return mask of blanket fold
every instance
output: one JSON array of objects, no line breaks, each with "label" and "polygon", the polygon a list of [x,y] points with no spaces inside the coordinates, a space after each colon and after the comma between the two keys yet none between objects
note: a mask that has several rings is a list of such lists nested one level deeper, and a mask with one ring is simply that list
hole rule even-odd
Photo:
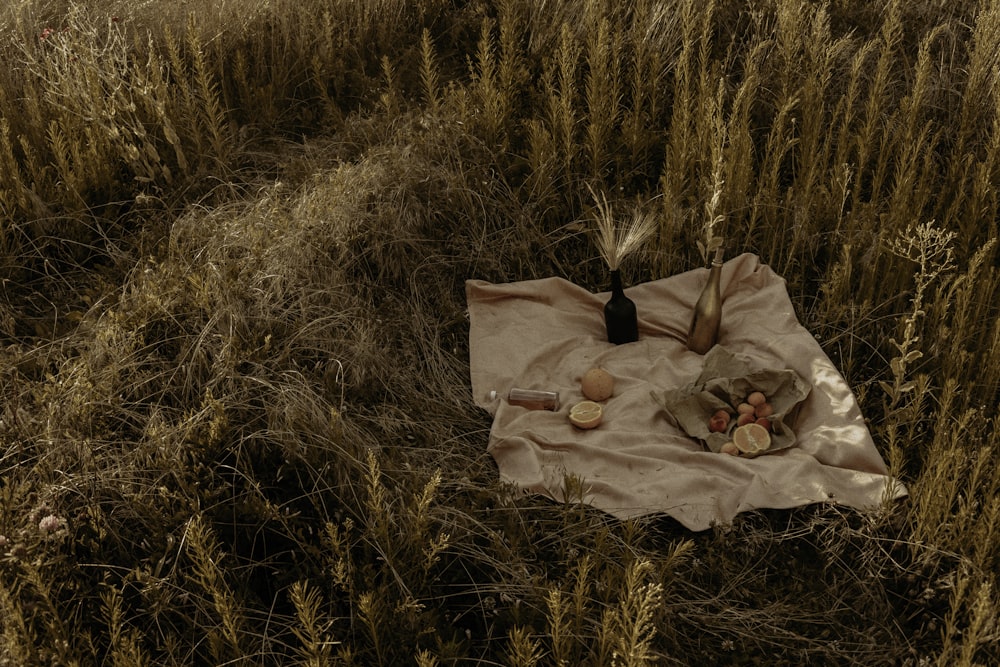
[{"label": "blanket fold", "polygon": [[[585,502],[621,518],[665,512],[692,530],[702,530],[752,508],[787,508],[819,502],[835,502],[865,510],[907,493],[903,485],[891,477],[873,442],[851,389],[809,332],[797,320],[783,280],[753,254],[743,254],[725,263],[722,278],[723,312],[719,344],[757,368],[792,371],[809,385],[787,422],[795,437],[791,446],[751,459],[716,453],[676,423],[656,398],[692,385],[704,373],[706,357],[687,350],[684,341],[692,310],[708,275],[708,269],[698,269],[625,289],[638,308],[640,340],[617,346],[607,342],[602,309],[610,294],[592,293],[559,277],[497,285],[472,279],[465,284],[470,321],[470,372],[474,402],[494,415],[488,446],[502,477],[528,491],[565,501],[567,476],[581,481]],[[615,377],[615,394],[604,403],[604,422],[590,432],[574,428],[567,419],[568,408],[584,398],[578,382],[591,367],[602,367]],[[562,405],[557,412],[530,410],[503,401],[511,386],[559,391]]]}]

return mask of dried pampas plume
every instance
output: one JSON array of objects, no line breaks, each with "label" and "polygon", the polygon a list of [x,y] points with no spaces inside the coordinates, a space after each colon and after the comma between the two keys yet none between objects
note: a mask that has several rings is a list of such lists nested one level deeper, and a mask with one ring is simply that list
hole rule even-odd
[{"label": "dried pampas plume", "polygon": [[624,259],[643,244],[657,229],[656,218],[652,213],[636,211],[629,223],[619,230],[615,222],[613,212],[604,194],[598,194],[588,185],[597,207],[596,220],[598,234],[596,240],[598,251],[610,270],[617,270]]},{"label": "dried pampas plume", "polygon": [[721,155],[716,161],[712,179],[712,195],[709,201],[705,203],[706,218],[704,229],[704,240],[697,240],[697,246],[704,262],[708,261],[723,244],[724,237],[717,235],[715,231],[717,226],[724,222],[725,217],[719,213],[725,182],[723,176],[723,166]]}]

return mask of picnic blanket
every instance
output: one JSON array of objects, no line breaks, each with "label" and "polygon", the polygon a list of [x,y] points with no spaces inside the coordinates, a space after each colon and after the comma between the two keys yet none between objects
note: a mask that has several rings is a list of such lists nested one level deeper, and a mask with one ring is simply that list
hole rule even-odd
[{"label": "picnic blanket", "polygon": [[[743,254],[724,263],[721,284],[723,307],[719,345],[761,369],[793,370],[810,385],[794,415],[795,445],[751,459],[717,453],[683,429],[655,397],[692,384],[704,370],[706,357],[688,350],[685,341],[692,310],[709,274],[702,268],[625,289],[639,310],[639,341],[620,345],[608,344],[602,310],[610,294],[596,294],[558,277],[502,284],[470,279],[465,285],[470,321],[470,372],[474,402],[494,415],[488,446],[502,478],[526,490],[561,501],[580,500],[622,519],[660,513],[668,514],[693,531],[732,521],[737,513],[758,508],[781,509],[828,501],[866,510],[907,494],[905,487],[891,476],[874,444],[851,388],[810,333],[797,320],[783,279],[752,254]],[[604,403],[604,422],[594,430],[578,430],[566,419],[570,406],[583,399],[580,377],[592,367],[602,367],[615,377],[615,394]],[[561,405],[557,411],[535,410],[508,404],[504,399],[511,387],[558,391]]]}]

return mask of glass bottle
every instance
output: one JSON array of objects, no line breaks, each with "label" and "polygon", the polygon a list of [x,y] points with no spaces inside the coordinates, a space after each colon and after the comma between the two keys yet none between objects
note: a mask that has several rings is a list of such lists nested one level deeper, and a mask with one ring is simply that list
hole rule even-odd
[{"label": "glass bottle", "polygon": [[[558,411],[559,407],[559,396],[558,392],[553,391],[518,388],[511,388],[507,396],[507,402],[511,405],[519,406],[534,410],[543,410]],[[492,390],[489,394],[489,400],[492,401],[498,399],[498,394],[496,390]]]},{"label": "glass bottle", "polygon": [[637,311],[634,302],[624,294],[621,278],[620,270],[615,269],[610,272],[612,292],[611,297],[605,306],[604,311],[607,333],[609,342],[616,344],[633,342],[638,340],[638,334]]},{"label": "glass bottle", "polygon": [[708,280],[696,304],[692,318],[687,340],[687,348],[699,354],[705,354],[715,345],[718,339],[721,320],[721,309],[722,303],[720,285],[723,249],[718,247],[711,265]]}]

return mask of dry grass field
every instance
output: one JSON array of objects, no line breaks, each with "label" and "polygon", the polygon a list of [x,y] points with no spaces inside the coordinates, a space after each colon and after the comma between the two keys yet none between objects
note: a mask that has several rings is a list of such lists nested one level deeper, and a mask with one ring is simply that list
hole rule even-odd
[{"label": "dry grass field", "polygon": [[[1000,1],[988,0],[313,0],[7,0],[0,9],[0,558],[0,665],[360,665],[1000,665],[1000,427]],[[592,229],[593,191],[606,192],[612,207],[654,201],[658,227],[647,247],[624,267],[630,285],[703,266],[699,244],[724,235],[728,256],[753,251],[785,278],[799,316],[854,389],[880,452],[911,496],[867,514],[832,505],[744,513],[733,523],[695,534],[664,518],[620,522],[584,505],[523,496],[500,483],[486,448],[490,419],[470,398],[464,280],[510,281],[558,275],[598,292],[608,287]]]}]

